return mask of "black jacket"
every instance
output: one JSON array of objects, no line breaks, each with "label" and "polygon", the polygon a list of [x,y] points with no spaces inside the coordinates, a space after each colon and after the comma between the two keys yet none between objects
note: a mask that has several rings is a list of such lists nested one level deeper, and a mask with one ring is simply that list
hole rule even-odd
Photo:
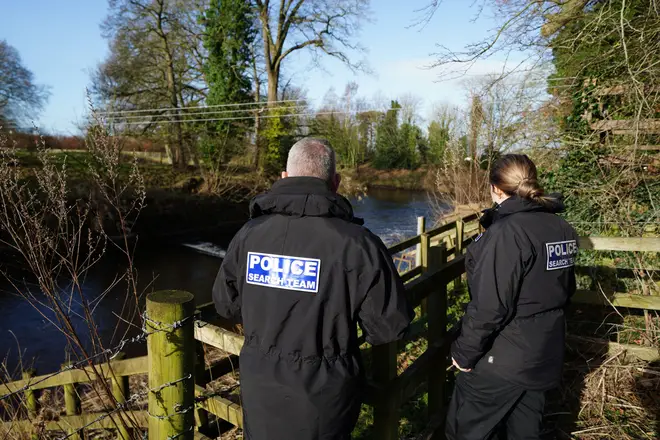
[{"label": "black jacket", "polygon": [[380,239],[363,227],[361,220],[354,218],[351,205],[345,198],[332,192],[321,179],[302,178],[285,178],[275,183],[271,191],[254,199],[251,205],[251,220],[239,232],[230,244],[213,289],[213,297],[219,314],[227,318],[242,317],[245,341],[240,360],[241,389],[246,439],[272,440],[347,439],[359,414],[363,376],[358,343],[357,324],[361,326],[371,344],[383,344],[402,337],[414,315],[404,296],[404,288],[387,250]]},{"label": "black jacket", "polygon": [[486,214],[483,224],[489,228],[468,247],[465,261],[471,300],[463,318],[459,336],[452,346],[452,356],[462,368],[474,368],[476,374],[481,372],[501,377],[526,388],[540,390],[552,388],[559,384],[563,362],[565,330],[564,309],[575,290],[574,264],[577,253],[577,234],[567,222],[556,214],[564,208],[559,198],[551,207],[543,207],[533,202],[513,197]]}]

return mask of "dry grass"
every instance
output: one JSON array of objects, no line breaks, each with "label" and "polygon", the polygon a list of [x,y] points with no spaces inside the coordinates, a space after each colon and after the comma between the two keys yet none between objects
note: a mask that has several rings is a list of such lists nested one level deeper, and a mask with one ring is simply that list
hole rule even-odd
[{"label": "dry grass", "polygon": [[548,438],[568,438],[584,440],[599,439],[634,440],[660,438],[660,362],[650,363],[638,360],[628,356],[623,351],[610,356],[589,357],[582,353],[571,350],[569,358],[565,365],[564,384],[557,396],[549,401],[548,428]]}]

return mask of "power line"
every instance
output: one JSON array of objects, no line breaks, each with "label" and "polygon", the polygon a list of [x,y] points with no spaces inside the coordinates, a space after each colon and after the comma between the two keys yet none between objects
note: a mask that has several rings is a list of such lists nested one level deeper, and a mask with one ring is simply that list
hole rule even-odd
[{"label": "power line", "polygon": [[[187,119],[155,121],[142,121],[136,122],[118,123],[121,125],[141,125],[157,123],[170,123],[193,122],[200,122],[223,121],[252,119],[255,116],[245,116],[241,117],[221,118],[196,119],[188,120]],[[328,112],[304,113],[300,113],[277,115],[269,115],[261,116],[261,118],[293,117],[305,117],[303,116],[314,117],[320,115],[345,114],[354,114],[375,111],[384,111],[383,110],[378,110],[368,110],[357,112],[353,111],[349,112],[336,111]],[[385,111],[398,111],[401,109],[388,109]]]},{"label": "power line", "polygon": [[[303,105],[298,105],[294,106],[267,107],[266,106],[258,108],[250,108],[234,110],[213,110],[206,112],[185,112],[180,114],[181,116],[202,115],[225,114],[248,112],[252,112],[253,111],[258,112],[266,109],[270,111],[275,110],[287,109],[292,110],[306,107]],[[149,117],[158,117],[162,116],[167,117],[176,116],[175,114],[153,113],[155,114],[127,116],[113,116],[106,119],[110,122],[120,120],[137,119],[141,118],[143,119]]]},{"label": "power line", "polygon": [[174,107],[154,108],[134,110],[124,110],[100,112],[96,112],[96,114],[105,115],[131,113],[141,113],[153,111],[176,110],[196,109],[207,108],[233,107],[242,106],[249,106],[279,103],[300,102],[304,102],[307,100],[300,99],[295,100],[291,100],[271,101],[266,103],[259,101],[260,102],[242,103],[236,103],[212,105],[180,107]]}]

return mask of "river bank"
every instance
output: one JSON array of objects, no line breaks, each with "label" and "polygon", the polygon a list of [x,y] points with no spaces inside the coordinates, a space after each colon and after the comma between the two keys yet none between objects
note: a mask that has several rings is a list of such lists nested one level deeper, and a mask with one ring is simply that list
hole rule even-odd
[{"label": "river bank", "polygon": [[356,170],[341,170],[342,174],[350,180],[367,188],[392,189],[400,190],[417,191],[436,192],[438,188],[436,184],[436,170],[428,167],[421,167],[415,170],[379,170],[374,168],[367,164],[361,166]]}]

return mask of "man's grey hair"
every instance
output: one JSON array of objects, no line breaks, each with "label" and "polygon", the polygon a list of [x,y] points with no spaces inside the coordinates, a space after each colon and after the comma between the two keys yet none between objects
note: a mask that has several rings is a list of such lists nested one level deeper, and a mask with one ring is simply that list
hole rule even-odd
[{"label": "man's grey hair", "polygon": [[313,138],[309,137],[301,140],[294,144],[289,152],[286,171],[290,177],[314,177],[319,178],[327,182],[332,182],[336,173],[336,164],[335,153],[327,140],[319,138]]}]

